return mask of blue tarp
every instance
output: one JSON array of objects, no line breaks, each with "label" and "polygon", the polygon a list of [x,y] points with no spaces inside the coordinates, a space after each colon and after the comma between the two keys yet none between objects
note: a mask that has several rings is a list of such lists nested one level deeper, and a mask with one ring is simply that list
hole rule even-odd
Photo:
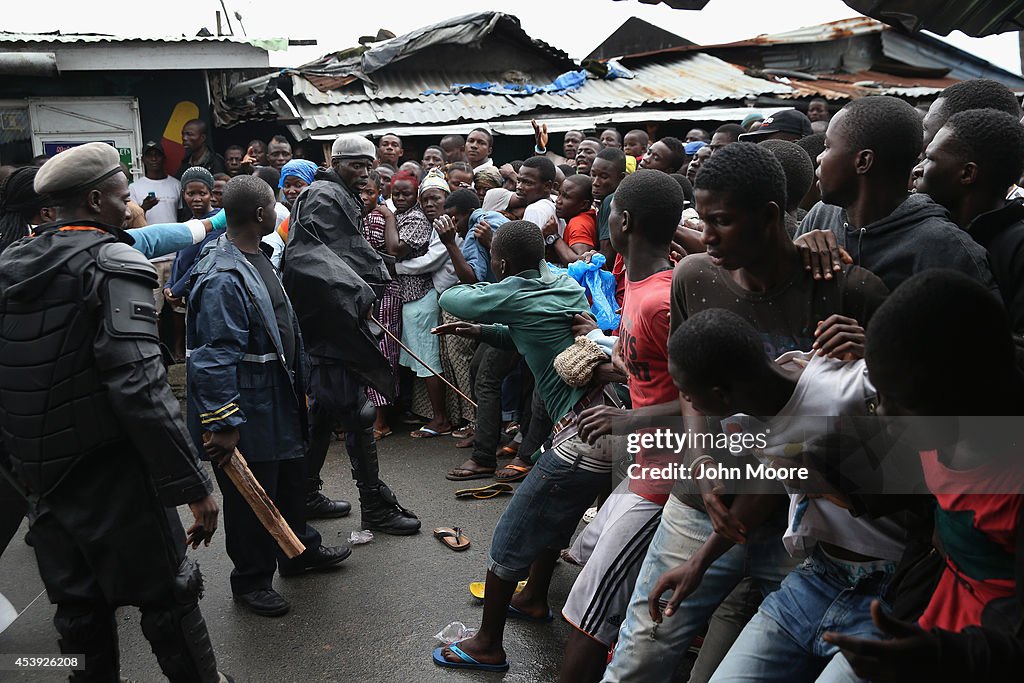
[{"label": "blue tarp", "polygon": [[522,96],[527,96],[542,92],[551,93],[563,93],[572,91],[582,87],[587,78],[585,70],[564,72],[551,83],[541,86],[530,84],[496,83],[492,82],[454,83],[450,91],[428,90],[421,94],[427,95],[442,94],[452,94],[465,91],[503,95]]}]

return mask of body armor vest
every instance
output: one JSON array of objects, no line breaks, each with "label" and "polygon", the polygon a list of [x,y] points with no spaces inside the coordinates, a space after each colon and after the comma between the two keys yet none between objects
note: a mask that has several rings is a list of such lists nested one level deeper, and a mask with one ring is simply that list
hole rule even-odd
[{"label": "body armor vest", "polygon": [[4,394],[0,424],[14,471],[32,494],[44,494],[56,486],[80,458],[126,437],[111,409],[106,390],[100,382],[93,351],[95,340],[104,315],[100,294],[106,275],[96,266],[96,255],[105,243],[101,243],[74,256],[64,263],[42,295],[33,301],[13,301],[0,296],[0,389]]}]

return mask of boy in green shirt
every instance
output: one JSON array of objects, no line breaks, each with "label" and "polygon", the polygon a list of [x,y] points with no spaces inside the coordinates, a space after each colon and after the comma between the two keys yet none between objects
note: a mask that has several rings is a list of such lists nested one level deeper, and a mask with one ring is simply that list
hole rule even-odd
[{"label": "boy in green shirt", "polygon": [[[509,669],[502,645],[503,630],[507,616],[537,621],[549,621],[553,618],[547,604],[547,589],[560,548],[566,547],[584,511],[608,482],[611,469],[611,449],[602,440],[591,448],[575,434],[576,415],[589,405],[600,405],[604,399],[600,384],[593,390],[571,387],[560,378],[551,365],[555,357],[573,343],[572,323],[574,316],[590,310],[582,288],[566,275],[553,275],[542,261],[546,247],[540,228],[527,221],[508,222],[494,238],[490,265],[500,282],[454,286],[441,295],[440,306],[456,317],[479,321],[486,324],[456,323],[439,326],[434,332],[475,338],[498,347],[517,348],[529,365],[544,403],[556,424],[552,443],[517,490],[494,530],[490,549],[482,623],[476,636],[434,651],[433,659],[439,666],[497,671]],[[517,582],[529,575],[528,587],[512,599]]]}]

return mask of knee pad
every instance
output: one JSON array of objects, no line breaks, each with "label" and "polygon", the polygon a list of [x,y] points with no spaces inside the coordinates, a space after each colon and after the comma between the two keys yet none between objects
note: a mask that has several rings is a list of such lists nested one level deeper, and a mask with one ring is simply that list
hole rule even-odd
[{"label": "knee pad", "polygon": [[175,576],[172,590],[175,601],[181,605],[190,605],[198,602],[203,596],[204,585],[198,562],[192,558],[186,556],[182,561]]},{"label": "knee pad", "polygon": [[376,419],[376,408],[368,398],[364,395],[360,397],[359,401],[346,410],[345,414],[341,422],[346,431],[365,431],[371,429]]},{"label": "knee pad", "polygon": [[356,412],[356,418],[357,426],[361,429],[371,429],[376,419],[376,408],[368,398],[363,396]]}]

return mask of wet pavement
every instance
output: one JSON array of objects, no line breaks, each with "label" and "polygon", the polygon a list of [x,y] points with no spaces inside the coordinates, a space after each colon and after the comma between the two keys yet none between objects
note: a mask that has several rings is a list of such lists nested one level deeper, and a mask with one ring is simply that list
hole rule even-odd
[{"label": "wet pavement", "polygon": [[[213,640],[220,668],[240,681],[346,681],[404,683],[438,681],[505,681],[513,683],[557,680],[557,668],[570,627],[560,618],[547,625],[510,621],[505,632],[510,671],[504,674],[442,670],[431,663],[434,635],[455,619],[477,627],[482,607],[467,591],[470,581],[483,580],[491,532],[510,496],[481,500],[457,500],[452,493],[461,487],[486,485],[490,480],[462,483],[446,481],[444,472],[463,461],[469,451],[454,449],[454,438],[412,439],[396,427],[395,434],[380,442],[382,474],[404,504],[421,518],[424,530],[412,537],[391,537],[378,533],[370,544],[357,546],[338,572],[275,580],[275,587],[293,605],[290,614],[272,620],[243,611],[232,601],[228,579],[231,566],[225,552],[223,530],[219,531],[210,547],[195,550],[207,584],[201,606]],[[57,654],[57,635],[51,623],[54,608],[44,595],[31,548],[23,544],[24,526],[0,559],[0,589],[19,611],[32,604],[0,637],[0,653]],[[352,501],[356,509],[351,517],[313,522],[328,545],[346,538],[359,527],[357,496],[342,442],[333,442],[324,473],[326,495]],[[122,677],[137,681],[164,681],[141,631],[136,608],[123,608],[117,612],[120,636]],[[461,526],[472,541],[471,549],[456,553],[431,536],[433,527]],[[559,562],[551,588],[552,606],[561,606],[579,569]],[[62,681],[58,673],[18,674],[0,671],[0,680]]]}]

